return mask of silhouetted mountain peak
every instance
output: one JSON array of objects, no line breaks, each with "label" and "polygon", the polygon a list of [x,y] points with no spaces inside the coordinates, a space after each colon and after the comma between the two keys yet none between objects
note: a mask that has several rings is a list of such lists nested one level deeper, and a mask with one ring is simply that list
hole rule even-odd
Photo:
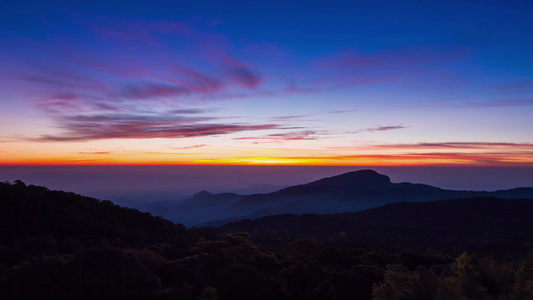
[{"label": "silhouetted mountain peak", "polygon": [[205,190],[202,191],[197,193],[193,195],[191,199],[194,201],[204,200],[212,198],[214,195],[211,193]]},{"label": "silhouetted mountain peak", "polygon": [[387,186],[391,184],[390,178],[386,175],[380,174],[373,170],[365,169],[367,170],[362,170],[350,172],[335,176],[322,179],[309,183],[308,186],[355,186],[360,187],[375,188]]}]

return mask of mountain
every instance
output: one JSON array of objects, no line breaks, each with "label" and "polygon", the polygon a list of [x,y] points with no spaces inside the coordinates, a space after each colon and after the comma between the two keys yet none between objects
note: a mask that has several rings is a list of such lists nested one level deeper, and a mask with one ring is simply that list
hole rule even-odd
[{"label": "mountain", "polygon": [[451,199],[476,197],[523,198],[533,198],[533,188],[520,188],[490,192],[482,191],[468,191],[448,190],[423,184],[405,182],[401,183],[392,183],[389,177],[371,170],[359,170],[331,177],[320,179],[306,184],[291,186],[268,194],[241,195],[232,193],[214,194],[204,191],[197,193],[187,200],[161,201],[145,204],[136,208],[188,226],[217,226],[227,223],[247,218],[254,219],[265,216],[289,213],[298,214],[310,213],[325,214],[359,211],[399,201],[421,202]]},{"label": "mountain", "polygon": [[253,218],[270,215],[286,213],[300,214],[305,213],[336,213],[362,210],[390,203],[404,201],[419,202],[460,198],[477,197],[524,198],[533,198],[533,188],[521,188],[491,192],[477,191],[465,191],[447,190],[423,184],[403,183],[391,183],[390,178],[371,170],[360,170],[322,179],[306,184],[289,187],[270,194],[252,195],[242,198],[232,206],[235,211]]},{"label": "mountain", "polygon": [[[17,181],[13,184],[0,182],[0,299],[112,299],[153,300],[176,299],[190,300],[205,299],[235,300],[256,299],[312,300],[327,299],[472,299],[472,294],[477,299],[533,299],[531,288],[533,257],[533,208],[531,199],[476,198],[419,203],[399,202],[360,212],[328,215],[281,215],[243,221],[218,228],[187,228],[148,214],[115,205],[111,202],[26,184]],[[235,203],[232,195],[218,196],[203,191],[190,198],[192,202],[209,205],[227,197],[229,203]],[[480,250],[473,253],[461,253],[466,250]]]},{"label": "mountain", "polygon": [[221,232],[249,232],[256,235],[283,235],[295,238],[307,238],[311,237],[319,239],[327,238],[341,234],[356,239],[370,239],[390,243],[392,242],[421,250],[431,247],[444,248],[459,245],[472,250],[487,250],[497,246],[530,248],[533,243],[533,199],[506,199],[490,197],[476,197],[464,199],[444,200],[418,203],[410,202],[398,202],[358,212],[322,215],[312,214],[297,215],[287,214],[265,217],[254,220],[244,220],[219,227]]}]

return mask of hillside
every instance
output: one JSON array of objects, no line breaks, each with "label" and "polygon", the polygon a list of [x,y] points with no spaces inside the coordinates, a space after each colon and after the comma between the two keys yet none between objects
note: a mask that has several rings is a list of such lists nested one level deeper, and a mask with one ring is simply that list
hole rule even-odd
[{"label": "hillside", "polygon": [[471,198],[418,203],[408,202],[398,202],[359,212],[323,215],[309,214],[299,215],[287,214],[265,217],[254,220],[245,220],[220,226],[219,230],[223,232],[250,232],[254,236],[261,238],[270,235],[285,235],[294,238],[312,237],[318,239],[322,239],[342,234],[354,239],[368,239],[385,243],[394,243],[407,249],[422,250],[431,247],[448,250],[459,245],[465,250],[486,251],[496,251],[490,247],[508,247],[511,253],[513,248],[528,250],[533,244],[533,199],[508,199],[481,197]]},{"label": "hillside", "polygon": [[289,187],[273,193],[260,195],[252,195],[241,199],[232,207],[239,211],[255,211],[251,214],[255,217],[283,213],[333,213],[362,210],[383,205],[388,203],[404,201],[418,202],[473,197],[533,198],[533,188],[524,188],[491,192],[479,191],[466,191],[448,190],[423,184],[405,183],[392,183],[389,177],[371,170],[360,170],[318,180],[307,184]]},{"label": "hillside", "polygon": [[[218,300],[279,299],[283,300],[456,299],[532,299],[533,254],[526,255],[532,245],[520,243],[531,241],[531,200],[509,200],[486,198],[441,201],[428,203],[397,203],[361,212],[332,215],[282,215],[231,224],[221,228],[185,228],[149,214],[117,206],[110,202],[17,182],[0,184],[0,299],[79,299]],[[483,247],[477,253],[462,253],[471,246],[464,241],[480,241],[497,238],[501,247]],[[195,197],[198,201],[209,202],[213,195],[202,193]],[[416,250],[422,246],[421,241],[434,248]]]},{"label": "hillside", "polygon": [[32,185],[27,186],[22,182],[18,181],[13,184],[0,183],[0,243],[4,244],[32,237],[47,236],[54,239],[59,243],[74,239],[84,244],[115,242],[123,246],[141,242],[148,243],[169,242],[181,244],[186,244],[186,229],[167,220],[133,209],[118,206],[109,201],[104,201],[71,193],[60,191],[53,191],[46,188]]},{"label": "hillside", "polygon": [[292,186],[272,193],[251,195],[243,197],[226,209],[225,217],[203,223],[204,226],[218,226],[244,219],[255,219],[266,216],[290,213],[295,214],[313,213],[318,214],[327,214],[359,211],[384,205],[390,203],[406,201],[413,202],[424,202],[440,200],[476,197],[521,198],[533,198],[533,188],[519,188],[489,192],[485,191],[474,191],[448,190],[423,184],[405,182],[401,183],[392,183],[389,177],[371,170],[360,170],[318,180],[302,185]]}]

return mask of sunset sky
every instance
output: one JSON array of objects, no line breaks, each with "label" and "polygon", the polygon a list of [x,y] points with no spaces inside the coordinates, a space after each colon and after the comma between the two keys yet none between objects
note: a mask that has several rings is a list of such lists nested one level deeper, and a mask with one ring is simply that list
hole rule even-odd
[{"label": "sunset sky", "polygon": [[436,165],[533,167],[533,2],[526,1],[74,1],[0,1],[0,165],[84,164],[266,164],[355,166]]}]

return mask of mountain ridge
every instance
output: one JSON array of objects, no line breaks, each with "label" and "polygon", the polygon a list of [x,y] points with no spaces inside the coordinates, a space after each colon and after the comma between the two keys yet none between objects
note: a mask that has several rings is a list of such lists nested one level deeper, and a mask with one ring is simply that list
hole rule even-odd
[{"label": "mountain ridge", "polygon": [[[282,234],[291,238],[314,238],[319,240],[341,235],[351,239],[396,241],[397,245],[422,251],[430,247],[444,247],[460,244],[473,251],[493,250],[503,245],[518,248],[529,249],[533,243],[533,199],[505,199],[493,197],[475,197],[425,202],[397,202],[357,212],[347,212],[335,214],[304,214],[300,215],[284,214],[263,217],[253,220],[247,219],[223,225],[216,229],[221,232],[249,232],[259,240]],[[505,252],[505,248],[497,250]]]},{"label": "mountain ridge", "polygon": [[262,194],[242,195],[230,193],[213,194],[206,191],[199,192],[187,200],[181,202],[175,201],[168,201],[156,209],[147,205],[139,208],[184,224],[188,226],[195,225],[202,225],[217,226],[230,221],[247,218],[254,219],[269,215],[288,213],[300,214],[309,213],[318,213],[325,214],[358,211],[391,203],[403,201],[420,202],[473,197],[528,198],[533,198],[533,188],[524,187],[490,192],[483,191],[450,190],[419,183],[413,183],[407,182],[393,183],[388,176],[369,169],[362,169],[320,179],[304,184],[287,187],[274,192]]}]

